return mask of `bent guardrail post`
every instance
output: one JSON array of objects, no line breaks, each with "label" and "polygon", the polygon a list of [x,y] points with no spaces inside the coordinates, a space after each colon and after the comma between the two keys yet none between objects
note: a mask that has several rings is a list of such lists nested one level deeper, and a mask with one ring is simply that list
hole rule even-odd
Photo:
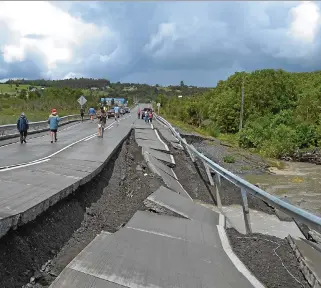
[{"label": "bent guardrail post", "polygon": [[187,142],[185,138],[182,138],[182,141],[184,145],[183,145],[187,151],[193,163],[195,162],[195,158],[192,152],[189,148]]},{"label": "bent guardrail post", "polygon": [[252,233],[250,218],[250,213],[249,209],[247,196],[247,192],[245,188],[241,188],[242,202],[243,215],[245,224],[246,234]]},{"label": "bent guardrail post", "polygon": [[205,168],[208,179],[209,179],[210,185],[214,187],[215,185],[216,203],[217,207],[221,210],[222,207],[220,193],[220,188],[221,184],[220,175],[216,173],[215,174],[215,180],[214,182],[213,177],[211,173],[210,168],[207,163],[203,160],[202,162]]},{"label": "bent guardrail post", "polygon": [[220,210],[222,208],[220,192],[221,186],[221,176],[217,173],[215,173],[215,181],[216,195],[217,205]]},{"label": "bent guardrail post", "polygon": [[[309,228],[321,233],[321,218],[293,205],[282,200],[275,196],[268,193],[227,170],[214,162],[202,154],[189,144],[185,144],[184,146],[189,148],[195,157],[199,158],[200,160],[204,160],[215,173],[226,179],[235,185],[241,188],[241,194],[243,189],[248,193],[258,198],[267,203],[273,207],[280,210],[291,217],[307,225]],[[159,116],[155,113],[156,117],[166,124],[166,125],[178,139],[182,139],[169,122]]]}]

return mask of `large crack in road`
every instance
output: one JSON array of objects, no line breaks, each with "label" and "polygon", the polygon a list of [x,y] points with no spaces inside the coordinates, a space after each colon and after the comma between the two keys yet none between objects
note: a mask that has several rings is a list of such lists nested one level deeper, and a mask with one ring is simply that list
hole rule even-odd
[{"label": "large crack in road", "polygon": [[[59,202],[33,221],[21,227],[14,231],[12,230],[0,240],[0,287],[4,288],[29,287],[49,287],[52,282],[74,257],[103,230],[113,233],[130,219],[137,210],[147,210],[143,202],[150,194],[158,189],[163,183],[159,177],[152,174],[148,169],[141,152],[134,139],[134,131],[125,141],[122,146],[113,156],[101,173],[88,183],[82,186],[64,200]],[[29,283],[31,279],[34,284]]]},{"label": "large crack in road", "polygon": [[[99,175],[63,200],[59,202],[33,221],[10,232],[0,240],[0,287],[6,288],[21,287],[27,287],[42,288],[49,287],[52,282],[76,255],[86,246],[103,230],[113,233],[130,220],[137,210],[147,210],[144,201],[148,196],[164,184],[161,178],[155,175],[148,169],[141,152],[135,141],[134,132],[132,132],[108,163]],[[292,251],[286,241],[278,238],[259,234],[251,235],[251,240],[231,228],[227,232],[234,251],[253,273],[257,277],[269,288],[280,287],[306,287],[307,283],[303,277]],[[176,166],[173,168],[179,180],[190,195],[194,199],[211,204],[216,204],[214,194],[201,163],[193,163],[185,152],[176,150],[164,139],[162,140],[167,143],[171,153],[175,156]],[[239,202],[238,192],[226,183],[222,192],[226,195],[225,204]],[[253,203],[256,208],[266,210],[263,204]],[[277,245],[281,245],[276,250],[282,260],[273,252]],[[279,274],[277,278],[273,276],[274,272]],[[284,267],[288,269],[292,276],[288,272]]]}]

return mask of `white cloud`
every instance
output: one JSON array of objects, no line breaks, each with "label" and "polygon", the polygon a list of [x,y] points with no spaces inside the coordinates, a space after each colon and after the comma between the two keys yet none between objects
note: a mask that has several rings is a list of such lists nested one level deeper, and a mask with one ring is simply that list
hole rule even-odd
[{"label": "white cloud", "polygon": [[293,20],[291,24],[290,31],[293,37],[310,43],[314,41],[317,34],[320,28],[321,20],[320,10],[317,4],[309,1],[301,2],[298,6],[291,9],[291,13],[293,18]]},{"label": "white cloud", "polygon": [[53,79],[79,76],[100,78],[106,77],[113,81],[124,79],[130,82],[177,83],[181,80],[194,84],[215,84],[216,80],[223,79],[238,69],[252,70],[267,68],[281,68],[293,71],[319,69],[321,60],[320,2],[270,1],[227,1],[183,2],[177,1],[157,2],[91,2],[87,1],[71,2],[29,2],[1,1],[0,7],[0,79],[17,77],[32,78],[43,77]]},{"label": "white cloud", "polygon": [[80,19],[75,18],[48,2],[41,1],[33,2],[21,2],[17,1],[5,2],[0,2],[0,20],[6,23],[10,30],[14,38],[9,39],[11,43],[5,43],[2,48],[5,62],[24,61],[28,50],[36,50],[46,57],[48,70],[55,69],[58,62],[63,61],[72,61],[74,50],[78,48],[87,41],[92,42],[106,35],[113,35],[106,27],[97,27],[96,25],[84,22]]}]

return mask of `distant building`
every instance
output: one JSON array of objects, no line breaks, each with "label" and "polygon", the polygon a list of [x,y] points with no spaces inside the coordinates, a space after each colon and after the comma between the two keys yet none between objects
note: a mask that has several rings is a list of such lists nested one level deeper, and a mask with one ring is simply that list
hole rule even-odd
[{"label": "distant building", "polygon": [[101,103],[104,103],[105,100],[107,105],[111,105],[112,99],[114,99],[114,104],[122,105],[127,101],[123,98],[101,98]]}]

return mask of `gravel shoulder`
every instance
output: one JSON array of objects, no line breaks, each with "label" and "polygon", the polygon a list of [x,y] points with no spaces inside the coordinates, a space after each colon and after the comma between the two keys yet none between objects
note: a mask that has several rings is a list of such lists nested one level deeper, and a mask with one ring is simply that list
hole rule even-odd
[{"label": "gravel shoulder", "polygon": [[[237,147],[233,147],[220,141],[216,139],[211,137],[205,138],[200,136],[196,134],[190,134],[178,129],[181,136],[185,138],[189,144],[193,144],[196,149],[215,162],[233,173],[241,176],[247,174],[261,174],[266,173],[269,166],[267,162],[263,158],[258,155]],[[228,156],[232,156],[235,163],[228,163],[224,161],[224,158]]]},{"label": "gravel shoulder", "polygon": [[310,287],[299,268],[299,264],[287,240],[267,235],[258,234],[244,235],[240,234],[234,229],[227,229],[227,234],[231,245],[234,252],[239,258],[256,277],[259,281],[268,288],[306,288]]}]

